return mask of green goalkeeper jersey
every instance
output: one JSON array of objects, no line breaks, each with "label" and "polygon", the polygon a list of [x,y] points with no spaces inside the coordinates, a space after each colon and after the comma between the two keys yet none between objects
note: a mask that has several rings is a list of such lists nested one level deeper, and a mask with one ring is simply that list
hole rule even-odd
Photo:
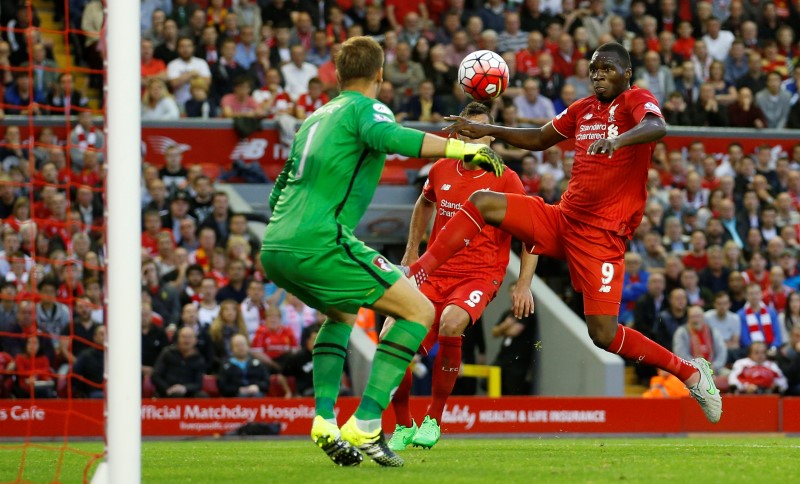
[{"label": "green goalkeeper jersey", "polygon": [[336,244],[342,237],[353,237],[353,231],[368,207],[381,176],[387,152],[409,156],[419,156],[424,132],[403,127],[396,123],[392,111],[381,102],[354,91],[344,91],[336,98],[316,111],[304,121],[296,136],[287,162],[276,182],[269,200],[273,213],[263,239],[262,250],[285,250],[310,253],[319,251],[321,246]]}]

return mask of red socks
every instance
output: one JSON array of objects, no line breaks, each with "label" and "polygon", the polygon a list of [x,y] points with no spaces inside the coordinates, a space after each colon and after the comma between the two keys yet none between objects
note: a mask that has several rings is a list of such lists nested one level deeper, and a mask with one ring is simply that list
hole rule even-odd
[{"label": "red socks", "polygon": [[469,241],[483,229],[485,222],[479,210],[468,199],[462,207],[442,229],[437,236],[434,243],[428,246],[426,251],[417,262],[411,265],[410,272],[412,276],[418,273],[423,273],[423,280],[456,253],[468,245]]},{"label": "red socks", "polygon": [[674,375],[684,382],[698,370],[686,360],[679,357],[635,330],[620,324],[614,339],[607,349],[610,353],[615,353],[627,359],[657,367]]},{"label": "red socks", "polygon": [[412,425],[412,419],[410,411],[409,402],[410,393],[412,385],[412,374],[410,368],[407,368],[402,380],[395,393],[392,400],[392,404],[397,424],[410,428]]},{"label": "red socks", "polygon": [[462,351],[462,336],[450,337],[440,335],[438,340],[440,345],[434,362],[432,378],[432,401],[427,411],[427,415],[436,420],[441,426],[441,421],[442,415],[446,402],[452,391],[460,370]]}]

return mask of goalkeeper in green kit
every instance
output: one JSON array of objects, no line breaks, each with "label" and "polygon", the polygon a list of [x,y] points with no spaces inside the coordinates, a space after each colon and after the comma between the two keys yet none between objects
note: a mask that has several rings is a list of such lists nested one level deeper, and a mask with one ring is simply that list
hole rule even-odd
[{"label": "goalkeeper in green kit", "polygon": [[[489,147],[441,137],[397,125],[391,110],[375,98],[383,78],[383,50],[371,37],[354,37],[344,42],[335,60],[341,94],[305,120],[296,135],[287,163],[278,178],[269,200],[273,213],[263,239],[261,262],[268,276],[277,284],[328,316],[317,337],[313,352],[313,374],[316,414],[311,431],[312,440],[338,465],[359,465],[364,453],[382,466],[402,466],[403,460],[387,447],[381,428],[381,416],[434,319],[434,307],[397,268],[354,236],[353,231],[370,203],[382,172],[387,152],[411,157],[452,158],[465,160],[499,176],[505,168],[500,159]],[[364,305],[396,319],[396,323],[378,345],[367,386],[355,414],[339,429],[334,412],[349,338],[358,311]]]}]

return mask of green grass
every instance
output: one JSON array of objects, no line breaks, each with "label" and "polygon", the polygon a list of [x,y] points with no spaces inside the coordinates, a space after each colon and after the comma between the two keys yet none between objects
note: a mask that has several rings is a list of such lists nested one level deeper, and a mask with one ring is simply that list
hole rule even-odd
[{"label": "green grass", "polygon": [[[406,460],[405,468],[385,469],[367,461],[357,468],[339,468],[330,463],[325,455],[307,440],[198,441],[146,442],[143,447],[143,483],[219,483],[354,482],[377,483],[476,482],[491,483],[542,482],[597,482],[620,481],[649,482],[688,482],[700,479],[709,482],[784,482],[796,473],[800,441],[782,437],[755,437],[671,438],[649,439],[632,438],[580,439],[460,439],[445,437],[432,451],[410,449],[401,453]],[[32,448],[27,455],[24,480],[36,482],[53,482],[58,452]],[[0,482],[16,481],[21,452],[0,445]],[[80,482],[87,457],[66,454],[60,482]],[[101,450],[101,443],[78,443],[73,446],[83,451],[96,452]]]}]

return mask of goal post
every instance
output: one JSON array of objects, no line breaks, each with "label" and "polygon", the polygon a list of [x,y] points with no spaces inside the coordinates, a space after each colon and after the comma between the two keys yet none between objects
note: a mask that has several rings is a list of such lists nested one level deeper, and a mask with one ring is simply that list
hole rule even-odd
[{"label": "goal post", "polygon": [[139,483],[141,479],[141,268],[140,230],[141,224],[140,199],[141,162],[140,69],[140,2],[128,0],[107,0],[106,49],[106,126],[108,137],[108,176],[106,182],[107,191],[108,303],[107,384],[106,407],[107,459],[98,471],[97,480],[117,484]]}]

